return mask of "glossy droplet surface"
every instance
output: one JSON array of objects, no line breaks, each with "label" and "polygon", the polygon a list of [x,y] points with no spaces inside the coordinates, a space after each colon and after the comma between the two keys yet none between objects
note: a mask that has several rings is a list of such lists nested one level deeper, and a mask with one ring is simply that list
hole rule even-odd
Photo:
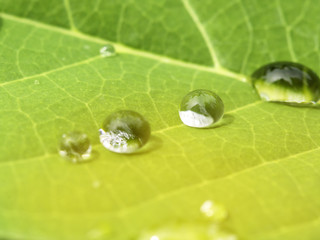
[{"label": "glossy droplet surface", "polygon": [[191,127],[202,128],[209,127],[219,121],[223,115],[224,111],[224,105],[222,99],[218,95],[213,92],[208,90],[198,89],[187,94],[182,100],[180,106],[179,113],[181,121],[186,125]]},{"label": "glossy droplet surface", "polygon": [[91,149],[92,149],[88,136],[85,134],[80,132],[74,131],[75,132],[70,132],[62,135],[59,147],[59,154],[64,158],[70,161],[75,163],[85,161],[89,159],[91,155]]},{"label": "glossy droplet surface", "polygon": [[237,236],[235,234],[222,230],[220,226],[213,224],[182,223],[178,224],[169,224],[153,230],[144,232],[141,235],[137,240],[237,240]]},{"label": "glossy droplet surface", "polygon": [[207,200],[201,205],[200,209],[201,213],[208,219],[214,222],[220,223],[226,219],[228,215],[228,213],[225,207],[211,200]]},{"label": "glossy droplet surface", "polygon": [[102,57],[106,57],[115,56],[116,54],[116,52],[114,46],[110,44],[107,44],[100,49],[100,54]]},{"label": "glossy droplet surface", "polygon": [[299,103],[314,103],[318,101],[320,97],[320,81],[318,76],[310,69],[302,64],[290,62],[275,62],[263,66],[256,70],[251,76],[253,85],[262,99],[268,101]]},{"label": "glossy droplet surface", "polygon": [[143,116],[136,112],[128,110],[123,110],[112,113],[110,116],[109,115],[103,123],[102,128],[98,131],[100,131],[100,141],[104,147],[111,151],[119,153],[131,153],[136,151],[146,144],[150,136],[150,126],[146,119]]}]

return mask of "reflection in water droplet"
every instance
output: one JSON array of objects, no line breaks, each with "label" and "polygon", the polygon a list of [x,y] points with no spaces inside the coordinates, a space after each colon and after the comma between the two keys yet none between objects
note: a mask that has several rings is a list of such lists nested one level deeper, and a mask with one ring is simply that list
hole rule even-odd
[{"label": "reflection in water droplet", "polygon": [[301,64],[289,62],[275,62],[263,66],[256,70],[251,76],[253,85],[262,99],[268,101],[270,101],[300,103],[314,103],[318,101],[320,97],[320,82],[319,78],[312,70]]},{"label": "reflection in water droplet", "polygon": [[213,224],[199,224],[183,223],[178,224],[169,224],[153,230],[143,232],[139,237],[138,240],[237,240],[237,236],[234,234],[226,231],[222,229],[219,225]]},{"label": "reflection in water droplet", "polygon": [[228,213],[224,206],[218,204],[210,200],[207,200],[201,205],[200,210],[206,218],[218,223],[223,221],[227,218],[228,214]]},{"label": "reflection in water droplet", "polygon": [[102,57],[106,57],[115,56],[116,54],[116,52],[114,46],[110,44],[107,44],[100,49],[100,54]]},{"label": "reflection in water droplet", "polygon": [[202,128],[209,127],[218,122],[223,115],[224,111],[224,106],[223,102],[220,97],[216,94],[208,90],[199,89],[191,92],[186,95],[182,100],[179,111],[180,118],[182,122],[186,125],[191,127]]},{"label": "reflection in water droplet", "polygon": [[86,134],[80,132],[74,131],[75,132],[70,132],[66,134],[63,134],[60,142],[59,151],[60,156],[74,163],[82,162],[87,160],[90,158],[91,154],[91,145],[89,140]]},{"label": "reflection in water droplet", "polygon": [[119,153],[131,153],[136,151],[146,144],[150,136],[150,126],[143,116],[136,112],[128,110],[123,110],[112,113],[103,123],[102,127],[103,128],[99,130],[100,134],[100,140],[104,147],[111,151]]}]

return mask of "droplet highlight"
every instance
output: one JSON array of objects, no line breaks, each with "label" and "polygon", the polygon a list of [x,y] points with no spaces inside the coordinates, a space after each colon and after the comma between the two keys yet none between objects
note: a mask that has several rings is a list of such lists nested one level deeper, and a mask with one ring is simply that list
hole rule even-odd
[{"label": "droplet highlight", "polygon": [[186,125],[191,127],[202,128],[211,127],[220,120],[223,115],[224,111],[224,105],[222,99],[215,93],[211,91],[202,89],[198,89],[191,92],[186,95],[182,100],[180,105],[179,114],[181,121]]},{"label": "droplet highlight", "polygon": [[320,81],[318,76],[310,69],[302,64],[290,62],[275,62],[263,66],[256,70],[251,76],[253,86],[263,100],[268,101],[295,103],[316,103],[320,98]]},{"label": "droplet highlight", "polygon": [[206,200],[202,205],[201,204],[200,211],[208,220],[219,223],[225,221],[228,215],[228,212],[224,206],[215,202],[211,200]]},{"label": "droplet highlight", "polygon": [[114,56],[116,55],[116,51],[113,45],[109,44],[107,44],[101,48],[100,51],[100,55],[103,57],[107,57]]},{"label": "droplet highlight", "polygon": [[77,163],[87,161],[91,156],[91,152],[92,148],[88,137],[86,134],[80,132],[74,131],[75,132],[70,132],[62,135],[59,147],[59,153],[61,157],[74,163]]},{"label": "droplet highlight", "polygon": [[135,152],[145,145],[149,139],[151,130],[148,122],[143,116],[136,112],[128,110],[123,110],[112,113],[103,123],[102,128],[99,130],[100,134],[100,141],[104,147],[113,152],[122,153],[131,153]]}]

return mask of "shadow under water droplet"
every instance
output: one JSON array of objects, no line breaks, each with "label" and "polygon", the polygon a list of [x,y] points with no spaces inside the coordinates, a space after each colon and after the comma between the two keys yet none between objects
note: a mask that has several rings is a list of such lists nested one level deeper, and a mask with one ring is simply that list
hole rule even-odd
[{"label": "shadow under water droplet", "polygon": [[218,128],[229,125],[230,124],[234,121],[234,116],[230,114],[224,114],[223,118],[217,123],[214,125],[210,127],[206,128],[200,128],[203,129],[213,129]]},{"label": "shadow under water droplet", "polygon": [[78,162],[66,161],[66,160],[62,158],[63,162],[68,162],[70,164],[77,165],[81,165],[91,163],[91,162],[96,160],[96,158],[97,160],[99,156],[99,152],[95,150],[92,150],[89,158],[85,160],[77,161]]},{"label": "shadow under water droplet", "polygon": [[125,154],[128,155],[136,155],[145,154],[153,151],[158,149],[162,147],[163,143],[162,139],[156,136],[151,135],[149,140],[147,144],[140,149],[139,151],[133,153]]}]

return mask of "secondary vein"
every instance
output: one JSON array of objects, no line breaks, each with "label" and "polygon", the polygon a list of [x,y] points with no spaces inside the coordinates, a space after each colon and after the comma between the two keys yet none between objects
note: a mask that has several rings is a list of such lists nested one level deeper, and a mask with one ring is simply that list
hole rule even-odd
[{"label": "secondary vein", "polygon": [[212,60],[214,64],[214,67],[218,69],[221,68],[221,65],[218,59],[212,43],[207,32],[197,15],[194,9],[191,5],[189,1],[190,0],[182,0],[182,2],[185,8],[191,17],[197,28],[200,32],[206,44],[211,56]]},{"label": "secondary vein", "polygon": [[69,23],[71,30],[76,30],[75,24],[74,23],[72,14],[70,6],[69,0],[64,0],[64,3],[66,11],[68,17]]}]

